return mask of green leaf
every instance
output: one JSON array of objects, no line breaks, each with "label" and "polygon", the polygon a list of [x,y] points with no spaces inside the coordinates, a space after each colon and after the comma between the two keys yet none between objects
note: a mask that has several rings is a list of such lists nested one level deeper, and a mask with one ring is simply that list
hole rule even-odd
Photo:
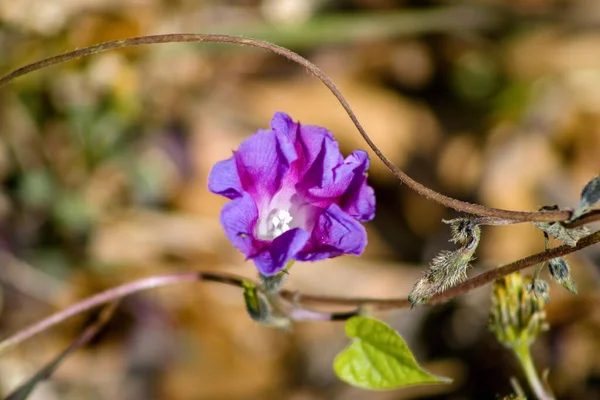
[{"label": "green leaf", "polygon": [[348,320],[346,324],[346,334],[354,341],[344,351],[337,356],[334,362],[334,369],[339,378],[354,386],[369,389],[390,389],[404,387],[412,385],[438,383],[451,383],[449,378],[435,376],[423,370],[417,363],[409,348],[399,334],[382,322],[374,319],[361,316],[357,316]]}]

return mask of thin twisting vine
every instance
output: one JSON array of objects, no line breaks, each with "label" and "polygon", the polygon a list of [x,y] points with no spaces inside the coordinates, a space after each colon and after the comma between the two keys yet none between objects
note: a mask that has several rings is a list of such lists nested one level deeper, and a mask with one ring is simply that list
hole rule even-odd
[{"label": "thin twisting vine", "polygon": [[453,209],[474,215],[509,220],[517,222],[542,222],[565,221],[571,217],[571,211],[520,212],[486,207],[482,205],[461,201],[442,194],[427,187],[414,180],[389,160],[371,139],[361,124],[348,102],[334,83],[320,68],[296,53],[268,42],[235,36],[208,34],[166,34],[136,37],[102,43],[49,58],[27,65],[12,72],[0,79],[0,87],[4,86],[13,80],[28,73],[54,65],[106,51],[128,47],[165,43],[189,42],[202,43],[229,43],[260,48],[273,52],[301,65],[324,83],[340,103],[363,138],[378,157],[395,176],[420,195]]}]

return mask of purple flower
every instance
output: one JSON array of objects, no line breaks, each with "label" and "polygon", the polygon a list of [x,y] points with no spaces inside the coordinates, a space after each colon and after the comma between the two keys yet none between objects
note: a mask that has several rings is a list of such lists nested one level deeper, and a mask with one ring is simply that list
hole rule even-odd
[{"label": "purple flower", "polygon": [[338,144],[330,132],[322,127],[306,125],[294,122],[286,113],[277,112],[271,122],[271,130],[260,130],[245,140],[231,158],[216,163],[210,173],[208,185],[209,190],[232,200],[223,207],[220,219],[228,238],[248,259],[252,259],[262,275],[272,276],[284,269],[290,260],[315,261],[347,254],[361,255],[367,243],[366,231],[360,223],[374,218],[375,208],[374,190],[366,183],[366,171],[370,165],[367,152],[357,150],[345,159],[341,156]]}]

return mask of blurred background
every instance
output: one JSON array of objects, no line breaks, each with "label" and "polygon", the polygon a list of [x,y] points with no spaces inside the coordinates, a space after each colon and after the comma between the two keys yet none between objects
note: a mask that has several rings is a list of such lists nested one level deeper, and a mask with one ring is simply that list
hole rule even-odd
[{"label": "blurred background", "polygon": [[[0,72],[4,74],[33,61],[107,40],[157,33],[229,33],[269,40],[305,55],[335,80],[374,140],[398,166],[429,187],[461,199],[514,210],[534,210],[544,205],[576,206],[582,186],[600,171],[600,2],[593,0],[427,1],[395,0],[0,0]],[[274,111],[285,111],[301,122],[325,126],[334,133],[346,153],[366,146],[339,104],[321,83],[297,65],[267,52],[228,45],[169,44],[104,53],[26,75],[0,90],[0,333],[3,337],[85,297],[135,279],[163,273],[202,270],[230,271],[254,278],[255,270],[225,239],[217,218],[224,200],[206,190],[208,172],[215,162],[229,157],[242,140],[260,128],[267,128]],[[39,386],[33,399],[410,399],[494,399],[511,394],[511,375],[526,383],[512,355],[497,343],[487,327],[490,285],[444,305],[389,312],[380,316],[403,335],[419,361],[430,371],[454,378],[453,385],[370,393],[339,382],[332,370],[333,356],[347,345],[342,323],[300,323],[287,333],[261,327],[246,315],[240,290],[209,283],[193,283],[151,291],[124,300],[112,321],[92,343],[66,361],[51,380]],[[296,266],[286,287],[312,294],[405,298],[431,258],[442,249],[452,249],[447,228],[440,220],[459,216],[401,186],[373,155],[369,179],[377,194],[377,218],[368,225],[369,245],[365,255]],[[548,318],[552,328],[533,345],[538,370],[550,369],[548,380],[560,399],[600,399],[600,247],[596,246],[568,257],[580,294],[576,297],[552,282]],[[0,386],[6,394],[67,345],[94,315],[80,315],[0,356]],[[544,236],[528,223],[515,226],[485,228],[472,275],[542,250]]]}]

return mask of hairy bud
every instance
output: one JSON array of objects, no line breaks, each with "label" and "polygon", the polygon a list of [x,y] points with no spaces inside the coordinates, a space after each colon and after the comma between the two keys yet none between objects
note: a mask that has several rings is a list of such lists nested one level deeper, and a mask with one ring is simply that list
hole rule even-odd
[{"label": "hairy bud", "polygon": [[279,292],[289,274],[289,271],[294,263],[293,259],[286,264],[285,268],[276,274],[271,276],[266,276],[259,273],[259,276],[262,290],[268,294],[273,294]]},{"label": "hairy bud", "polygon": [[408,297],[413,306],[426,302],[430,298],[446,289],[464,281],[467,277],[466,272],[473,257],[480,240],[481,231],[479,225],[473,225],[470,220],[462,218],[444,222],[450,225],[452,233],[450,241],[463,245],[460,249],[453,251],[441,251],[432,261],[429,269],[422,278],[417,281]]},{"label": "hairy bud", "polygon": [[458,244],[462,246],[467,246],[471,240],[472,241],[475,236],[474,229],[480,229],[477,225],[474,226],[471,219],[467,218],[456,218],[458,219],[446,220],[441,220],[446,224],[450,225],[451,233],[451,237],[450,242]]},{"label": "hairy bud", "polygon": [[284,270],[272,276],[266,276],[259,274],[260,281],[262,289],[267,293],[276,293],[279,291],[288,275],[288,271]]}]

